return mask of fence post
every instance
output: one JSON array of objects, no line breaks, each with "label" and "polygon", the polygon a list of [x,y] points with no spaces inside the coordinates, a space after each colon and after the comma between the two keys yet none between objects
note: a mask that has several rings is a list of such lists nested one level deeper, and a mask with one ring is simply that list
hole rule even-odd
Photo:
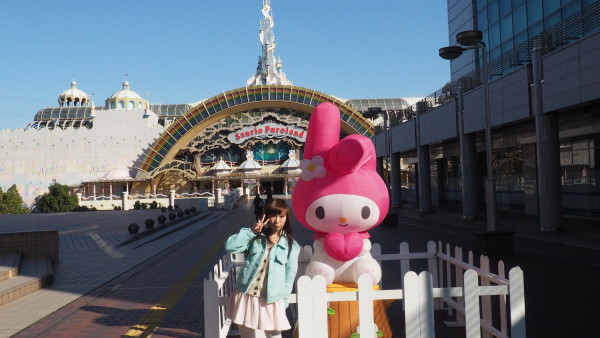
[{"label": "fence post", "polygon": [[299,338],[327,337],[327,306],[326,281],[323,276],[317,275],[312,280],[307,276],[302,276],[298,279],[297,286],[298,322],[298,328]]},{"label": "fence post", "polygon": [[[403,285],[404,280],[404,276],[410,271],[410,260],[408,259],[402,259],[401,257],[400,262],[401,275],[402,283],[401,285],[403,289],[404,287],[404,283]],[[406,242],[402,242],[400,245],[400,255],[404,254],[408,255],[409,253],[409,244]]]},{"label": "fence post", "polygon": [[478,274],[473,270],[467,270],[464,274],[464,285],[463,290],[465,305],[465,313],[466,335],[467,338],[481,338],[480,319],[479,302],[478,279]]},{"label": "fence post", "polygon": [[358,279],[358,290],[359,312],[359,324],[360,328],[359,333],[361,337],[375,337],[374,317],[373,302],[373,293],[371,277],[367,274],[361,274]]},{"label": "fence post", "polygon": [[424,338],[434,338],[435,334],[435,328],[433,306],[433,292],[432,277],[431,273],[427,271],[424,271],[419,274],[419,293],[419,318],[421,337]]},{"label": "fence post", "polygon": [[406,338],[420,338],[419,307],[419,298],[418,291],[419,293],[418,277],[416,273],[412,271],[410,271],[404,275],[403,282],[403,289],[405,312],[405,322]]},{"label": "fence post", "polygon": [[219,337],[220,329],[219,311],[218,296],[218,284],[210,275],[209,278],[204,280],[203,290],[204,292],[204,325],[205,323],[204,333],[206,337]]},{"label": "fence post", "polygon": [[[481,296],[481,308],[483,322],[484,321],[492,324],[492,315],[491,300],[491,296]],[[488,257],[480,254],[480,269],[486,272],[490,273],[490,266]],[[490,286],[490,282],[487,278],[482,278],[480,284],[482,286]],[[483,331],[482,336],[484,338],[492,338],[491,332]]]},{"label": "fence post", "polygon": [[511,333],[513,338],[526,338],[525,313],[524,282],[522,270],[518,267],[514,267],[509,272],[509,284],[510,306],[511,311],[510,315],[511,319]]},{"label": "fence post", "polygon": [[[501,332],[506,335],[508,334],[507,323],[507,312],[506,299],[506,295],[503,295],[499,297],[500,322],[501,328]],[[498,263],[498,275],[502,278],[506,278],[505,269],[503,261],[500,260]]]}]

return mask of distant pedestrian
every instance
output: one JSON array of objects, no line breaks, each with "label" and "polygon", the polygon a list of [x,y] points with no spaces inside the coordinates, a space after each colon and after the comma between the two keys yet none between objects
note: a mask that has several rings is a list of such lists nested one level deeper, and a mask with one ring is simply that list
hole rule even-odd
[{"label": "distant pedestrian", "polygon": [[265,205],[268,205],[271,200],[273,200],[273,196],[271,192],[269,191],[265,200]]},{"label": "distant pedestrian", "polygon": [[257,193],[255,197],[253,202],[254,208],[254,214],[257,222],[260,220],[264,212],[264,208],[265,204],[261,197],[259,193]]},{"label": "distant pedestrian", "polygon": [[274,199],[266,206],[265,215],[249,228],[242,228],[238,233],[231,236],[225,241],[225,249],[231,253],[246,253],[245,263],[236,281],[236,289],[230,300],[230,305],[227,309],[227,317],[237,324],[241,338],[254,337],[281,337],[281,331],[290,330],[291,326],[286,316],[286,309],[288,305],[298,267],[299,244],[293,239],[292,228],[289,213],[289,208],[284,200]]}]

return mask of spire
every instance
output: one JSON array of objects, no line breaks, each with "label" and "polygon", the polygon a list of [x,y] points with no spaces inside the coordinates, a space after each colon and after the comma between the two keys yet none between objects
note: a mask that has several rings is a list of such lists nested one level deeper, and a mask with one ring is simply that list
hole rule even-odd
[{"label": "spire", "polygon": [[271,10],[270,0],[263,0],[262,10],[263,18],[260,24],[259,38],[262,46],[262,55],[259,59],[256,73],[252,77],[247,80],[247,86],[270,84],[277,84],[292,85],[291,81],[287,80],[286,76],[282,70],[282,62],[280,58],[276,59],[274,55],[274,50],[276,45],[273,30],[274,23]]}]

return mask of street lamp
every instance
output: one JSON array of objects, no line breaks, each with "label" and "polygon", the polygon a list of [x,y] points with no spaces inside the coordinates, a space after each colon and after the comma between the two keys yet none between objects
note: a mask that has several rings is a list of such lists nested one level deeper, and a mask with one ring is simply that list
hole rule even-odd
[{"label": "street lamp", "polygon": [[439,56],[447,60],[453,60],[459,57],[464,51],[474,49],[481,48],[482,52],[482,67],[484,99],[484,113],[485,135],[487,170],[487,178],[485,182],[486,194],[487,230],[491,232],[496,231],[496,223],[497,219],[496,208],[495,184],[493,176],[492,157],[492,143],[490,121],[489,86],[487,56],[487,46],[482,40],[482,32],[477,30],[471,30],[458,33],[456,37],[459,46],[452,46],[444,47],[439,49]]},{"label": "street lamp", "polygon": [[390,168],[391,162],[391,158],[390,152],[391,148],[389,124],[388,115],[387,111],[383,111],[380,107],[369,107],[367,112],[362,115],[366,117],[372,119],[381,116],[383,117],[384,124],[385,138],[385,172],[386,170],[385,180],[386,186],[389,193],[391,191],[390,182],[390,175],[391,173]]}]

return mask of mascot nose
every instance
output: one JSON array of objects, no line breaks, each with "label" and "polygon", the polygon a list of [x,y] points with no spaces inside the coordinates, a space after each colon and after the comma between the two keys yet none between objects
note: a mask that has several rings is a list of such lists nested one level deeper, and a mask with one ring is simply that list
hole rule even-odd
[{"label": "mascot nose", "polygon": [[344,217],[340,217],[342,218],[339,218],[339,220],[341,223],[345,223],[349,220],[348,219]]}]

